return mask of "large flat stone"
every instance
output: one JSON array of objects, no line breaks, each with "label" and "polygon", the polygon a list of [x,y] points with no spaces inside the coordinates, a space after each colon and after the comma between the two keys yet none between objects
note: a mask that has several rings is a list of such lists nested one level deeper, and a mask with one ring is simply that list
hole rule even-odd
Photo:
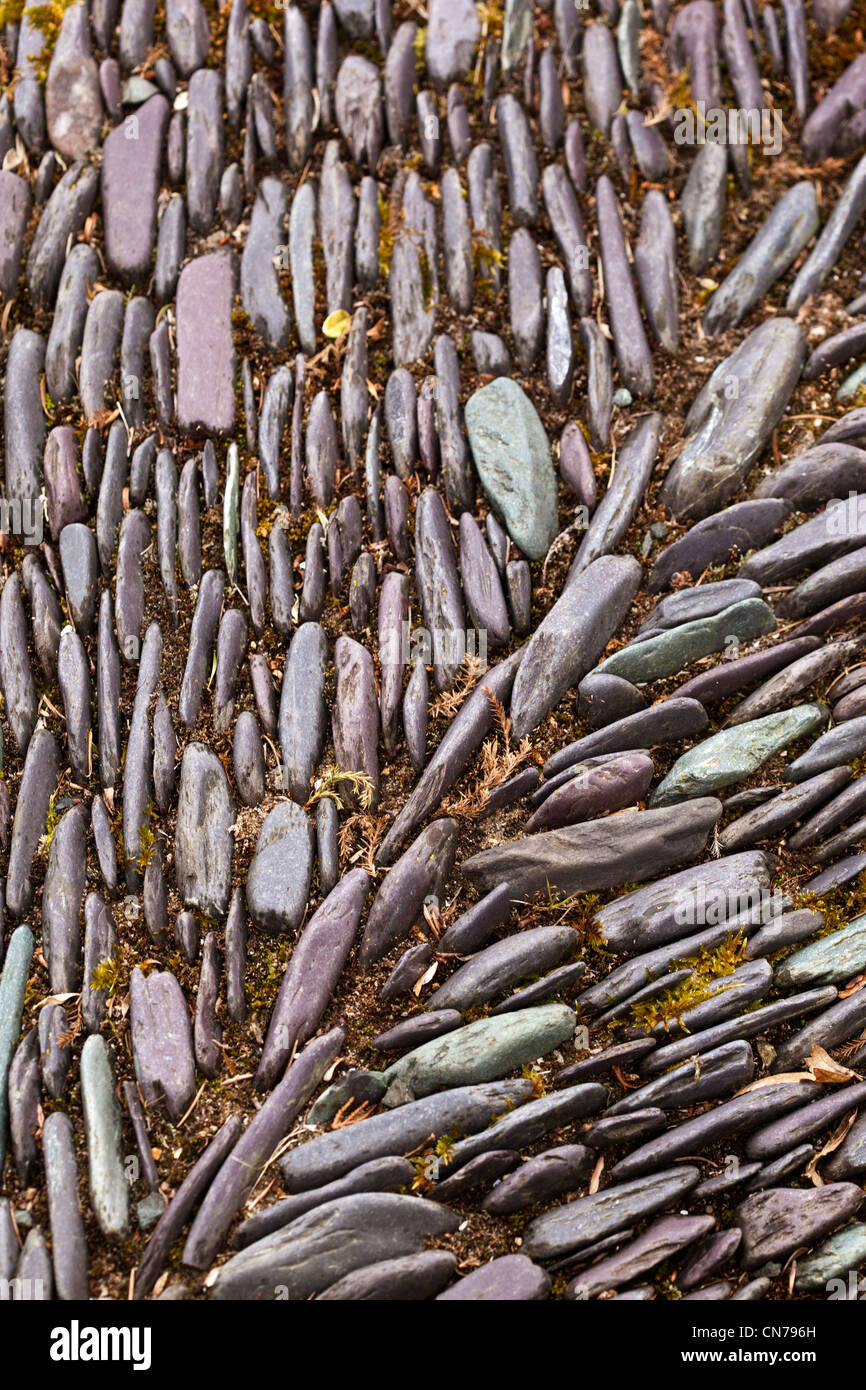
[{"label": "large flat stone", "polygon": [[465,422],[476,467],[486,493],[515,543],[531,561],[543,559],[556,536],[558,527],[556,478],[546,432],[533,403],[516,381],[508,377],[500,377],[474,393],[465,404]]},{"label": "large flat stone", "polygon": [[183,268],[178,280],[176,302],[177,324],[177,415],[180,430],[217,433],[230,431],[235,420],[235,354],[232,330],[232,304],[235,291],[236,268],[233,254],[225,249],[200,256]]}]

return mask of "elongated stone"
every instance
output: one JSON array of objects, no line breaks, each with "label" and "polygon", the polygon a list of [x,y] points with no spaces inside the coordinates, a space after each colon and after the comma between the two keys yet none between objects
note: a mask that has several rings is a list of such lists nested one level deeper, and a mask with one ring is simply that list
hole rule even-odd
[{"label": "elongated stone", "polygon": [[777,1258],[784,1258],[796,1248],[809,1247],[843,1223],[858,1209],[862,1195],[855,1183],[831,1183],[821,1187],[808,1189],[772,1188],[749,1197],[736,1209],[735,1219],[742,1232],[741,1263],[749,1271]]},{"label": "elongated stone", "polygon": [[[814,1012],[833,1002],[829,987],[822,990],[807,991],[802,994],[768,1004],[743,1015],[708,1029],[705,1033],[682,1039],[660,1048],[640,1064],[641,1074],[656,1074],[698,1052],[703,1052],[730,1041],[758,1035],[776,1024]],[[725,928],[717,928],[715,932],[723,932]]]},{"label": "elongated stone", "polygon": [[57,184],[44,208],[30,246],[26,266],[26,277],[34,308],[50,308],[53,304],[66,257],[69,237],[76,238],[93,208],[99,187],[99,170],[79,160],[70,166]]},{"label": "elongated stone", "polygon": [[753,1079],[755,1062],[749,1042],[737,1040],[700,1054],[700,1064],[697,1068],[690,1060],[631,1092],[608,1109],[607,1115],[611,1117],[643,1110],[647,1107],[655,1107],[663,1111],[685,1109],[702,1100],[714,1099],[730,1094],[748,1084]]},{"label": "elongated stone", "polygon": [[785,770],[786,781],[800,782],[830,768],[838,767],[857,757],[866,745],[866,715],[837,725],[819,736],[811,746]]},{"label": "elongated stone", "polygon": [[730,274],[710,300],[703,318],[704,331],[711,337],[738,325],[766,292],[793,262],[815,233],[819,222],[817,202],[813,184],[805,180],[792,186],[780,199]]},{"label": "elongated stone", "polygon": [[324,741],[326,710],[324,699],[325,668],[328,660],[328,643],[323,629],[317,623],[302,623],[292,640],[287,658],[281,693],[279,724],[280,746],[282,751],[284,784],[295,800],[303,804],[308,799],[312,774],[319,759]]},{"label": "elongated stone", "polygon": [[329,141],[325,149],[319,187],[319,221],[326,272],[326,303],[329,314],[339,309],[350,311],[353,279],[353,243],[356,215],[355,198],[347,168],[340,158],[338,141]]},{"label": "elongated stone", "polygon": [[46,1186],[52,1242],[52,1259],[57,1296],[64,1301],[86,1300],[88,1296],[88,1255],[84,1225],[78,1202],[78,1176],[72,1125],[67,1115],[57,1112],[46,1117],[42,1139],[45,1164]]},{"label": "elongated stone", "polygon": [[96,1033],[85,1040],[81,1056],[81,1094],[88,1158],[89,1187],[91,1206],[102,1233],[108,1241],[123,1240],[128,1228],[129,1186],[122,1160],[120,1111],[115,1095],[114,1071],[106,1041]]},{"label": "elongated stone", "polygon": [[204,685],[210,674],[214,647],[225,588],[225,576],[221,570],[207,570],[202,578],[191,625],[188,654],[178,702],[178,713],[181,720],[188,728],[194,728],[198,717]]},{"label": "elongated stone", "polygon": [[286,970],[274,1008],[256,1078],[257,1084],[261,1089],[273,1085],[297,1045],[305,1042],[316,1028],[344,968],[355,937],[370,884],[369,876],[362,869],[353,869],[343,878],[317,911],[302,932]]},{"label": "elongated stone", "polygon": [[[749,776],[779,751],[818,728],[827,720],[826,710],[819,704],[806,704],[723,730],[680,757],[650,797],[650,805],[665,806],[692,796],[702,795],[740,781]],[[818,758],[818,766],[810,766],[803,776],[822,770],[826,765]],[[798,759],[786,770],[792,779],[802,759]],[[834,763],[842,761],[841,755]]]},{"label": "elongated stone", "polygon": [[230,888],[232,853],[232,840],[229,832],[235,817],[235,809],[221,763],[204,745],[195,743],[187,745],[181,766],[175,851],[178,888],[185,902],[212,918],[222,917],[227,909]]},{"label": "elongated stone", "polygon": [[521,737],[530,731],[592,667],[621,621],[637,589],[640,567],[629,557],[602,557],[592,564],[569,585],[537,629],[528,645],[515,681],[511,702],[511,713],[515,734]]},{"label": "elongated stone", "polygon": [[754,1129],[769,1117],[782,1115],[818,1095],[821,1089],[813,1082],[789,1081],[770,1086],[763,1086],[721,1103],[696,1118],[688,1120],[668,1130],[662,1135],[640,1146],[618,1162],[612,1170],[617,1179],[627,1179],[652,1170],[659,1165],[717,1140]]},{"label": "elongated stone", "polygon": [[341,1029],[335,1029],[310,1043],[295,1059],[281,1082],[264,1104],[232,1150],[209,1189],[189,1232],[183,1254],[183,1262],[196,1268],[206,1268],[223,1244],[234,1216],[254,1186],[274,1150],[288,1131],[301,1108],[337,1054],[344,1038]]},{"label": "elongated stone", "polygon": [[622,540],[642,503],[656,459],[663,418],[656,412],[645,416],[627,437],[618,457],[614,480],[596,508],[571,567],[566,584],[567,591],[577,578],[598,558],[615,550]]},{"label": "elongated stone", "polygon": [[[78,243],[72,247],[64,263],[57,294],[57,301],[48,339],[45,359],[46,383],[52,399],[59,402],[69,400],[76,392],[75,362],[81,349],[88,303],[88,287],[95,285],[99,271],[99,263],[95,251],[84,243]],[[2,179],[15,178],[12,174],[4,173]],[[5,294],[10,297],[12,290],[8,289]]]},{"label": "elongated stone", "polygon": [[46,729],[37,728],[28,746],[13,819],[5,886],[5,905],[15,918],[23,917],[30,907],[33,897],[31,867],[40,839],[45,831],[50,801],[56,791],[60,764],[59,750],[55,736]]},{"label": "elongated stone", "polygon": [[675,674],[688,664],[725,647],[730,640],[749,642],[774,630],[776,621],[772,611],[761,598],[748,598],[718,613],[662,631],[641,641],[624,647],[602,662],[597,669],[600,674],[615,675],[637,684],[660,679]]},{"label": "elongated stone", "polygon": [[545,1201],[584,1186],[592,1165],[592,1158],[586,1147],[580,1144],[558,1146],[545,1151],[527,1161],[497,1184],[481,1203],[483,1209],[494,1215],[508,1215],[524,1209],[538,1201]]},{"label": "elongated stone", "polygon": [[424,1043],[389,1066],[382,1075],[389,1086],[399,1081],[417,1098],[458,1087],[494,1080],[545,1054],[568,1039],[574,1031],[574,1013],[567,1006],[554,1004],[516,1012],[495,1021],[483,1019]]},{"label": "elongated stone", "polygon": [[424,900],[430,895],[440,896],[453,866],[458,826],[454,819],[444,818],[432,822],[401,857],[385,879],[372,904],[363,936],[359,963],[364,969],[379,959],[398,941],[406,935],[421,910]]},{"label": "elongated stone", "polygon": [[786,408],[805,358],[805,341],[799,327],[789,319],[771,317],[754,330],[736,350],[717,367],[695,399],[685,422],[689,434],[661,489],[660,498],[679,518],[705,518],[735,495],[755,459],[759,456]]},{"label": "elongated stone", "polygon": [[566,1288],[566,1297],[573,1299],[591,1298],[608,1289],[618,1287],[656,1267],[659,1263],[672,1257],[713,1229],[713,1217],[705,1216],[674,1216],[657,1218],[637,1239],[629,1242],[618,1251],[578,1274]]},{"label": "elongated stone", "polygon": [[622,382],[633,394],[646,397],[652,396],[655,384],[651,353],[648,345],[630,272],[616,194],[608,177],[604,174],[598,181],[596,195],[605,289],[616,355]]},{"label": "elongated stone", "polygon": [[110,269],[126,285],[143,285],[150,271],[157,226],[157,196],[159,192],[162,152],[170,112],[169,104],[162,94],[153,96],[111,131],[105,141],[102,152],[101,193],[105,224],[105,254]]},{"label": "elongated stone", "polygon": [[[282,351],[287,345],[292,322],[290,310],[280,287],[277,258],[284,245],[287,195],[284,185],[276,178],[268,175],[259,182],[240,265],[240,287],[243,306],[253,326],[268,348]],[[295,260],[297,231],[293,204],[290,239],[296,311],[306,266]],[[306,193],[295,197],[300,209],[312,199],[313,223],[315,215],[315,196],[312,185],[305,185]],[[308,316],[304,316],[302,344],[305,351],[315,351],[315,329],[310,347]],[[312,267],[310,263],[308,280],[312,280]],[[300,336],[301,322],[298,314]]]},{"label": "elongated stone", "polygon": [[26,987],[34,949],[34,939],[29,927],[19,926],[11,935],[0,980],[0,1160],[5,1161],[9,1133],[10,1071],[22,1023]]},{"label": "elongated stone", "polygon": [[438,491],[428,487],[419,498],[416,509],[416,579],[425,625],[432,637],[434,675],[439,689],[446,689],[452,682],[465,653],[457,650],[464,626],[464,613],[455,557],[444,507]]},{"label": "elongated stone", "polygon": [[631,1182],[619,1183],[598,1193],[578,1198],[536,1218],[525,1227],[523,1249],[531,1256],[538,1259],[556,1258],[591,1245],[613,1232],[622,1230],[632,1222],[676,1204],[699,1182],[700,1173],[696,1167],[679,1165]]},{"label": "elongated stone", "polygon": [[13,298],[21,276],[23,247],[32,203],[32,198],[28,182],[8,170],[3,170],[0,174],[0,235],[2,239],[2,249],[0,253],[0,291],[7,300]]},{"label": "elongated stone", "polygon": [[635,269],[647,318],[654,335],[668,352],[676,351],[678,333],[679,301],[675,249],[675,231],[666,199],[659,190],[650,190],[645,197],[642,209],[640,237],[635,252]]},{"label": "elongated stone", "polygon": [[158,971],[146,976],[136,967],[130,977],[130,1011],[133,1058],[138,1082],[146,1106],[164,1107],[175,1124],[181,1118],[195,1095],[195,1063],[189,1013],[183,993],[175,976],[170,971]]},{"label": "elongated stone", "polygon": [[846,244],[866,207],[866,159],[861,158],[853,171],[805,263],[798,272],[788,296],[785,310],[791,314],[796,314],[807,299],[819,291]]},{"label": "elongated stone", "polygon": [[19,755],[25,758],[37,718],[38,700],[28,653],[28,624],[21,592],[20,576],[14,571],[5,582],[0,599],[0,676],[8,721],[12,728]]},{"label": "elongated stone", "polygon": [[227,1155],[237,1142],[243,1123],[241,1115],[232,1115],[227,1119],[192,1167],[163,1213],[154,1230],[137,1270],[133,1295],[137,1300],[146,1297],[157,1281],[168,1253],[181,1231],[191,1211],[218,1171]]},{"label": "elongated stone", "polygon": [[597,1113],[605,1104],[608,1094],[606,1087],[590,1083],[573,1087],[530,1101],[525,1105],[497,1120],[487,1129],[457,1141],[448,1154],[448,1165],[458,1168],[485,1150],[519,1150],[536,1143],[547,1134],[577,1119]]},{"label": "elongated stone", "polygon": [[206,235],[215,222],[219,184],[222,173],[224,152],[222,107],[223,101],[223,86],[220,71],[201,67],[191,75],[188,88],[186,163],[187,189],[187,208],[191,227],[201,235]]},{"label": "elongated stone", "polygon": [[676,591],[658,603],[638,630],[637,639],[642,640],[648,635],[705,617],[712,617],[746,599],[761,596],[760,586],[751,587],[753,581],[735,579],[718,581]]},{"label": "elongated stone", "polygon": [[641,754],[631,754],[610,760],[598,768],[591,768],[569,780],[545,799],[527,823],[527,831],[557,828],[612,811],[620,810],[644,798],[653,775],[653,760]]},{"label": "elongated stone", "polygon": [[357,1166],[359,1154],[366,1159],[404,1152],[444,1133],[472,1134],[486,1127],[505,1105],[520,1105],[531,1093],[531,1086],[523,1080],[464,1087],[431,1096],[359,1122],[348,1129],[336,1130],[321,1136],[289,1154],[282,1161],[283,1176],[291,1191],[304,1191],[340,1177]]},{"label": "elongated stone", "polygon": [[86,843],[87,811],[80,802],[62,815],[52,835],[42,901],[43,950],[49,962],[51,990],[58,994],[76,992],[80,979],[81,936],[79,924],[86,872]]},{"label": "elongated stone", "polygon": [[596,21],[587,25],[583,35],[582,72],[586,93],[587,112],[596,128],[605,138],[609,137],[611,121],[622,100],[623,78],[618,59],[615,41],[611,30],[603,23]]},{"label": "elongated stone", "polygon": [[777,674],[738,704],[729,716],[731,724],[739,724],[763,715],[781,707],[788,707],[801,692],[809,689],[827,677],[854,654],[854,645],[847,643],[829,643],[819,650],[805,655]]},{"label": "elongated stone", "polygon": [[753,1132],[746,1141],[746,1152],[749,1158],[765,1161],[784,1155],[832,1125],[848,1111],[855,1111],[866,1095],[866,1084],[835,1086],[831,1093]]},{"label": "elongated stone", "polygon": [[[773,837],[804,816],[810,810],[825,803],[831,795],[850,780],[850,769],[846,766],[831,769],[782,792],[729,823],[719,834],[719,843],[724,852],[745,848]],[[793,846],[794,836],[787,841]]]}]

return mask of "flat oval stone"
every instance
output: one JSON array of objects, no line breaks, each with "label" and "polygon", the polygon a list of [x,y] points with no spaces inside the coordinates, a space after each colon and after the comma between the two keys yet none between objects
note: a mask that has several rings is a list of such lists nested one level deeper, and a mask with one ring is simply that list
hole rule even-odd
[{"label": "flat oval stone", "polygon": [[736,1209],[735,1220],[742,1232],[741,1261],[745,1269],[752,1270],[772,1260],[786,1257],[793,1249],[811,1246],[853,1215],[860,1204],[862,1195],[856,1185],[848,1183],[831,1183],[818,1188],[803,1189],[775,1188],[751,1195]]},{"label": "flat oval stone", "polygon": [[572,1144],[549,1149],[528,1160],[498,1183],[481,1203],[483,1210],[498,1216],[512,1214],[538,1202],[547,1202],[552,1198],[584,1187],[593,1166],[592,1155],[584,1145]]},{"label": "flat oval stone", "polygon": [[483,1265],[469,1274],[438,1296],[437,1301],[542,1301],[548,1297],[551,1284],[550,1277],[543,1269],[521,1254],[513,1254],[499,1257]]},{"label": "flat oval stone", "polygon": [[136,967],[130,977],[130,1015],[133,1057],[138,1082],[145,1105],[160,1107],[164,1105],[175,1124],[186,1111],[195,1094],[195,1064],[189,1013],[183,992],[175,976],[170,971],[157,971],[146,976]]},{"label": "flat oval stone", "polygon": [[557,532],[556,482],[546,434],[534,406],[518,384],[509,378],[499,378],[474,394],[466,404],[465,419],[474,461],[485,490],[495,508],[499,511],[512,539],[531,560],[544,558]]},{"label": "flat oval stone", "polygon": [[312,871],[314,847],[314,830],[305,812],[293,802],[282,802],[267,815],[258,837],[256,849],[247,874],[246,894],[250,915],[258,928],[270,935],[281,935],[298,926],[305,911]]},{"label": "flat oval stone", "polygon": [[389,1086],[397,1082],[404,1083],[416,1098],[454,1087],[493,1080],[545,1054],[561,1044],[573,1033],[575,1020],[573,1011],[565,1005],[552,1004],[516,1012],[495,1020],[483,1019],[424,1043],[389,1066],[382,1075]]},{"label": "flat oval stone", "polygon": [[204,430],[213,433],[230,431],[235,419],[235,355],[231,320],[232,302],[235,290],[235,262],[230,251],[214,251],[193,260],[184,267],[178,281],[176,300],[177,332],[177,412],[180,429],[187,431]]},{"label": "flat oval stone", "polygon": [[[652,794],[650,804],[654,806],[668,805],[684,798],[705,794],[743,780],[781,749],[814,731],[826,722],[827,713],[822,705],[806,704],[722,730],[680,757]],[[786,770],[791,777],[802,760],[798,759]],[[809,767],[804,776],[823,769],[823,765]]]},{"label": "flat oval stone", "polygon": [[510,709],[515,735],[522,737],[538,726],[546,714],[558,704],[561,698],[591,670],[624,617],[638,588],[641,570],[633,557],[603,556],[591,564],[570,583],[531,636],[514,682]]},{"label": "flat oval stone", "polygon": [[658,819],[654,811],[625,811],[616,817],[546,832],[482,851],[462,863],[461,870],[479,890],[486,890],[503,880],[508,882],[513,902],[549,886],[565,894],[577,891],[592,891],[622,882],[623,874],[638,882],[659,869],[690,859],[701,851],[709,833],[721,814],[721,804],[710,797]]},{"label": "flat oval stone", "polygon": [[760,325],[714,371],[694,401],[686,419],[687,439],[664,481],[659,497],[678,518],[706,518],[734,495],[765,446],[785,410],[799,376],[805,356],[805,340],[799,326],[788,318],[770,318]]},{"label": "flat oval stone", "polygon": [[169,105],[164,96],[157,94],[140,106],[107,136],[102,151],[101,196],[105,226],[105,254],[110,270],[126,285],[143,285],[150,272],[157,227],[157,199],[160,181],[162,149],[169,117]]},{"label": "flat oval stone", "polygon": [[124,1239],[128,1230],[129,1187],[122,1157],[120,1108],[115,1096],[115,1077],[107,1043],[99,1034],[92,1034],[85,1040],[81,1056],[81,1096],[88,1156],[89,1190],[92,1210],[102,1233],[110,1242]]},{"label": "flat oval stone", "polygon": [[230,893],[233,844],[231,831],[235,818],[235,807],[222,765],[217,757],[202,744],[193,743],[186,746],[181,765],[175,845],[176,878],[179,891],[185,903],[197,909],[209,918],[222,918],[227,910]]}]

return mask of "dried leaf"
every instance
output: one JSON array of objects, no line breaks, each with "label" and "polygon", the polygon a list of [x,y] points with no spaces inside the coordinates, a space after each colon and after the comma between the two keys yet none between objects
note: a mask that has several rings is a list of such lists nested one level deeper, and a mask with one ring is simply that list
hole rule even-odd
[{"label": "dried leaf", "polygon": [[344,310],[335,310],[325,319],[322,330],[325,337],[335,340],[340,338],[350,328],[351,322],[350,315]]},{"label": "dried leaf", "polygon": [[806,1064],[816,1081],[826,1084],[838,1084],[853,1079],[860,1079],[855,1072],[838,1063],[822,1048],[814,1043]]},{"label": "dried leaf", "polygon": [[855,1109],[845,1115],[824,1146],[809,1162],[804,1170],[804,1175],[816,1186],[824,1185],[824,1180],[817,1170],[817,1166],[823,1158],[833,1152],[841,1145],[852,1126],[858,1112]]},{"label": "dried leaf", "polygon": [[593,1195],[598,1191],[605,1164],[604,1157],[602,1154],[596,1164],[589,1182],[588,1191],[588,1195]]}]

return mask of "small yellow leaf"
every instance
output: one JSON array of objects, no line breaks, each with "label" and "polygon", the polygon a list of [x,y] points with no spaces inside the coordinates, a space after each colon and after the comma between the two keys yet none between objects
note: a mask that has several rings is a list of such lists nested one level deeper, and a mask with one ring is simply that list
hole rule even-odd
[{"label": "small yellow leaf", "polygon": [[327,317],[323,325],[323,334],[330,339],[338,339],[349,329],[351,322],[349,314],[344,310],[336,310]]}]

